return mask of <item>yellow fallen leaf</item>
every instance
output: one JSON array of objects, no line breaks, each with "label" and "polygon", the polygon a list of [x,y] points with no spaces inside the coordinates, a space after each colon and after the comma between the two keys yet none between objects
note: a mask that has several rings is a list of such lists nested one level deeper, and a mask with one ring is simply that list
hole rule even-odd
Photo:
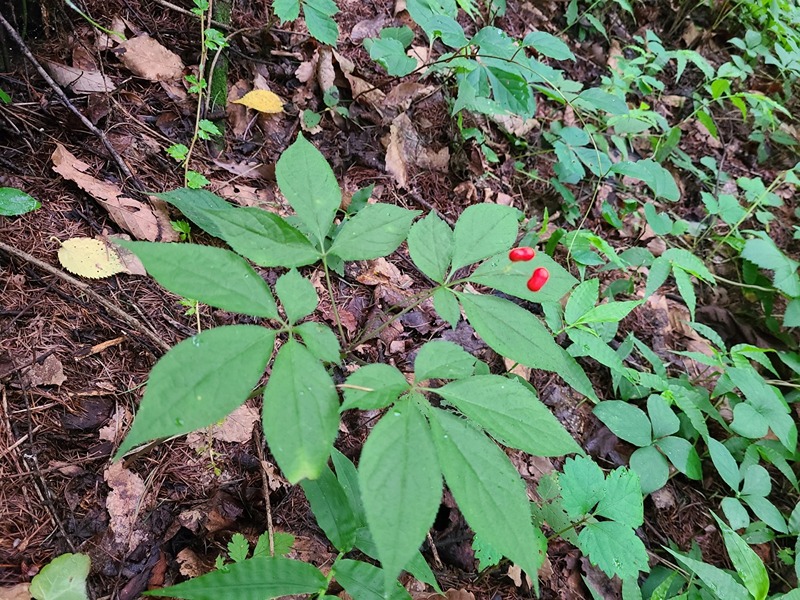
[{"label": "yellow fallen leaf", "polygon": [[70,272],[80,276],[94,279],[107,277],[127,270],[115,249],[99,240],[88,238],[72,238],[64,241],[58,252],[58,257],[62,266]]},{"label": "yellow fallen leaf", "polygon": [[239,99],[234,101],[234,103],[243,105],[263,113],[279,113],[283,111],[283,101],[273,92],[266,90],[254,90],[249,92]]}]

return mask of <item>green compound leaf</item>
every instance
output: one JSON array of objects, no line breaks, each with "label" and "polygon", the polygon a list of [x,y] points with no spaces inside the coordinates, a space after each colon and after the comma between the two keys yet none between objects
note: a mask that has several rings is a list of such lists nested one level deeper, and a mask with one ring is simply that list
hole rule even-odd
[{"label": "green compound leaf", "polygon": [[329,467],[325,465],[317,479],[301,481],[301,485],[305,493],[317,522],[335,548],[341,552],[348,552],[353,548],[356,538],[356,531],[359,525],[357,517],[353,511],[347,495],[341,484]]},{"label": "green compound leaf", "polygon": [[433,436],[446,482],[471,528],[485,541],[518,565],[533,578],[537,577],[538,570],[544,561],[547,542],[541,531],[533,526],[525,484],[504,452],[482,433],[451,413],[433,408],[430,413]]},{"label": "green compound leaf", "polygon": [[292,269],[277,279],[275,286],[275,290],[283,306],[284,311],[290,324],[292,324],[314,312],[318,303],[317,293],[312,283],[301,275],[296,269]]},{"label": "green compound leaf", "polygon": [[439,283],[443,282],[451,262],[454,244],[453,239],[453,232],[449,225],[435,214],[431,212],[424,218],[414,223],[410,229],[407,241],[409,253],[414,263],[426,276]]},{"label": "green compound leaf", "polygon": [[455,343],[443,340],[435,340],[426,343],[421,347],[414,360],[415,380],[418,382],[433,378],[442,379],[457,379],[468,377],[473,374],[477,359],[462,347]]},{"label": "green compound leaf", "polygon": [[595,407],[593,412],[616,436],[639,447],[649,446],[652,441],[650,421],[644,411],[626,402],[609,400],[602,402]]},{"label": "green compound leaf", "polygon": [[364,562],[348,559],[336,561],[334,568],[334,575],[336,580],[352,598],[360,600],[410,600],[411,596],[399,582],[395,580],[388,588],[384,585],[386,577],[383,569]]},{"label": "green compound leaf", "polygon": [[667,459],[659,451],[655,446],[645,446],[634,451],[629,460],[631,469],[638,474],[641,482],[641,493],[648,494],[662,488],[667,482],[669,475],[669,465]]},{"label": "green compound leaf", "polygon": [[622,579],[638,577],[640,571],[649,572],[647,552],[643,543],[634,532],[632,528],[614,521],[588,521],[578,536],[579,547],[589,556],[590,561],[601,569],[610,577],[617,575]]},{"label": "green compound leaf", "polygon": [[338,27],[332,16],[338,12],[338,9],[332,0],[304,0],[303,5],[303,9],[307,27],[311,35],[316,39],[330,46],[336,46],[339,34]]},{"label": "green compound leaf", "polygon": [[0,187],[0,216],[18,216],[38,209],[42,206],[36,199],[24,192],[16,188],[6,187]]},{"label": "green compound leaf", "polygon": [[[275,556],[286,556],[291,550],[295,542],[295,537],[289,533],[275,531],[273,538],[273,547]],[[269,537],[269,533],[265,532],[260,535],[254,548],[252,557],[270,557]]]},{"label": "green compound leaf", "polygon": [[330,375],[312,353],[297,341],[290,339],[280,349],[274,362],[271,374],[264,393],[263,428],[269,446],[285,476],[293,484],[305,478],[316,479],[325,467],[338,431],[338,396]]},{"label": "green compound leaf", "polygon": [[148,273],[166,289],[185,298],[190,298],[210,306],[233,312],[272,319],[279,318],[275,301],[267,284],[244,259],[230,251],[219,248],[189,244],[138,242],[115,240],[116,244],[133,252],[142,262]]},{"label": "green compound leaf", "polygon": [[483,375],[458,380],[436,389],[435,393],[441,396],[503,444],[520,449],[534,456],[561,456],[572,453],[584,453],[580,447],[545,405],[541,403],[533,392],[518,381],[495,375]]},{"label": "green compound leaf", "polygon": [[589,457],[568,458],[558,479],[562,492],[562,503],[570,518],[576,521],[591,512],[600,499],[605,489],[605,482],[603,473],[599,466]]},{"label": "green compound leaf", "polygon": [[680,192],[671,172],[652,159],[644,159],[633,162],[629,161],[622,161],[614,165],[611,170],[615,173],[620,174],[643,181],[650,189],[656,198],[663,198],[674,203],[680,199]]},{"label": "green compound leaf", "polygon": [[273,351],[275,331],[254,325],[230,325],[207,330],[179,343],[167,352],[154,366],[132,428],[116,453],[115,461],[138,444],[158,438],[178,435],[209,426],[222,419],[246,401],[249,393],[258,382]]},{"label": "green compound leaf", "polygon": [[360,368],[347,378],[346,386],[344,390],[344,401],[340,410],[343,411],[356,408],[362,410],[374,410],[386,407],[395,402],[401,394],[407,391],[410,387],[405,377],[396,367],[381,363],[373,363]]},{"label": "green compound leaf", "polygon": [[332,363],[339,363],[341,358],[340,354],[341,350],[338,338],[328,326],[316,322],[310,321],[301,324],[295,327],[294,331],[302,338],[303,342],[310,352],[320,361]]},{"label": "green compound leaf", "polygon": [[218,570],[170,587],[143,592],[149,596],[162,596],[192,600],[216,600],[234,597],[238,600],[262,600],[294,594],[319,594],[327,588],[327,579],[318,569],[309,563],[280,557],[258,557],[225,566],[225,570]]},{"label": "green compound leaf", "polygon": [[175,190],[154,195],[172,205],[196,225],[214,237],[223,238],[222,234],[215,219],[206,211],[215,210],[233,210],[234,206],[210,191],[201,189],[180,188]]},{"label": "green compound leaf", "polygon": [[329,251],[346,261],[367,260],[389,255],[405,240],[413,220],[420,212],[386,204],[369,204],[350,219],[346,221],[337,235]]},{"label": "green compound leaf", "polygon": [[[488,286],[510,295],[534,302],[557,302],[578,283],[575,278],[559,264],[543,252],[537,252],[535,257],[529,261],[521,261],[513,262],[509,259],[508,252],[503,252],[488,259],[477,268],[468,279],[471,283]],[[535,269],[543,266],[549,273],[549,278],[546,284],[537,292],[530,291],[527,287],[527,283]]]},{"label": "green compound leaf", "polygon": [[800,263],[786,256],[767,235],[760,231],[759,236],[747,240],[741,254],[742,257],[755,264],[760,268],[773,271],[773,285],[790,297],[800,297],[800,276],[797,272],[800,268]]},{"label": "green compound leaf", "polygon": [[723,598],[726,600],[752,600],[747,588],[738,583],[731,575],[721,569],[698,560],[683,556],[674,551],[667,549],[685,568],[695,573],[700,580],[719,598]]},{"label": "green compound leaf", "polygon": [[605,481],[603,494],[597,506],[596,514],[633,528],[641,526],[644,521],[642,492],[638,475],[634,472],[628,469],[620,467],[608,474]]},{"label": "green compound leaf", "polygon": [[359,480],[367,522],[385,573],[387,589],[417,552],[434,521],[439,507],[442,491],[441,471],[437,460],[430,429],[425,419],[411,400],[405,400],[398,403],[384,415],[369,435],[362,452],[359,465]]},{"label": "green compound leaf", "polygon": [[755,600],[765,600],[769,590],[769,578],[765,565],[761,559],[743,539],[715,515],[713,515],[722,533],[726,548],[736,571],[743,583]]},{"label": "green compound leaf", "polygon": [[84,554],[76,554],[66,553],[55,558],[43,568],[32,580],[30,586],[30,595],[38,600],[88,600],[86,588],[86,582],[90,569],[91,564],[90,557]]},{"label": "green compound leaf", "polygon": [[293,21],[299,17],[300,7],[300,0],[273,0],[272,7],[275,14],[282,23]]},{"label": "green compound leaf", "polygon": [[296,140],[280,157],[276,165],[276,177],[280,190],[295,211],[298,217],[321,245],[329,231],[335,215],[341,203],[341,191],[331,167],[320,152],[307,140],[299,134]]},{"label": "green compound leaf", "polygon": [[511,207],[493,204],[478,204],[467,207],[460,216],[456,224],[453,237],[454,241],[452,263],[452,271],[507,250],[514,244],[518,229],[518,211]]},{"label": "green compound leaf", "polygon": [[577,391],[595,402],[599,401],[585,373],[575,360],[555,342],[552,335],[533,314],[505,299],[491,296],[458,293],[458,297],[470,323],[489,346],[501,355],[527,366],[557,373]]},{"label": "green compound leaf", "polygon": [[248,207],[243,208],[220,210],[211,210],[195,209],[203,212],[203,218],[213,221],[219,237],[226,241],[236,252],[263,267],[297,267],[312,264],[320,259],[320,253],[302,233],[279,216],[259,208]]}]

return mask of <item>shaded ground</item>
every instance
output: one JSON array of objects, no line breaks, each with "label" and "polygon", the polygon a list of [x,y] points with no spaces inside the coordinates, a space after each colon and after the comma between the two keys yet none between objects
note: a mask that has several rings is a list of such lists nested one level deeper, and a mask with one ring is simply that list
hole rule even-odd
[{"label": "shaded ground", "polygon": [[[237,413],[235,434],[200,434],[163,443],[132,456],[123,467],[110,467],[109,458],[129,425],[149,370],[165,349],[195,332],[196,320],[176,298],[145,277],[124,275],[88,282],[88,291],[57,275],[59,240],[124,233],[93,198],[51,171],[57,142],[86,164],[92,177],[134,190],[100,142],[62,103],[10,41],[10,65],[0,81],[15,103],[0,107],[0,185],[21,188],[42,201],[43,209],[15,219],[0,218],[0,241],[18,251],[0,254],[0,586],[29,581],[53,556],[72,550],[92,556],[92,597],[136,598],[145,587],[166,585],[208,569],[236,531],[253,540],[266,529],[267,495],[275,528],[297,535],[296,555],[324,567],[335,555],[316,525],[300,488],[287,486],[274,470],[249,413]],[[239,106],[230,111],[222,154],[201,143],[192,166],[212,180],[211,189],[238,202],[282,210],[274,188],[274,162],[301,127],[299,115],[302,109],[325,110],[319,81],[335,82],[350,110],[350,119],[325,112],[320,130],[307,134],[330,160],[346,193],[376,182],[374,198],[424,210],[433,208],[452,222],[468,204],[485,201],[512,203],[537,220],[546,208],[558,210],[558,200],[543,184],[515,175],[509,141],[492,122],[474,117],[474,124],[491,133],[489,143],[501,161],[491,166],[474,144],[461,142],[438,83],[402,88],[375,67],[358,39],[382,17],[385,25],[411,23],[389,3],[341,1],[339,53],[354,65],[321,50],[301,29],[265,28],[233,40],[229,85],[261,81],[289,103],[281,115],[256,117]],[[187,142],[193,124],[194,103],[179,83],[166,85],[131,76],[113,49],[98,50],[99,38],[81,17],[63,8],[30,17],[29,45],[39,59],[99,69],[118,84],[114,94],[71,94],[72,102],[107,135],[144,190],[162,191],[181,186],[183,173],[163,152],[172,142]],[[721,565],[723,553],[709,513],[713,482],[699,490],[677,476],[656,499],[646,500],[647,517],[642,533],[653,552],[672,539],[685,549],[694,540],[702,546],[705,559]],[[471,535],[446,497],[432,536],[437,553],[424,549],[443,588],[465,589],[479,598],[533,597],[526,583],[515,584],[504,565],[479,574],[470,547]],[[387,263],[357,264],[337,283],[340,306],[350,333],[385,318],[386,309],[425,283],[401,250]],[[198,33],[193,18],[157,2],[119,3],[87,2],[86,11],[101,24],[122,17],[130,31],[147,33],[181,56],[188,72],[198,61]],[[502,360],[477,343],[468,327],[451,332],[425,305],[356,350],[354,360],[389,361],[404,370],[421,342],[445,336],[503,369]],[[570,431],[606,467],[625,463],[627,451],[556,378],[534,372],[532,382]],[[541,585],[543,598],[576,598],[588,595],[581,576],[600,582],[603,576],[565,542],[552,543]],[[661,351],[686,347],[688,333],[675,326],[676,303],[669,295],[644,307],[622,325]],[[497,24],[518,36],[536,26],[556,32],[561,23],[549,23],[544,15],[562,14],[561,2],[540,6],[510,1],[508,15]],[[405,113],[402,133],[418,150],[416,164],[406,156],[406,190],[397,185],[396,165],[385,168],[386,145],[391,143],[392,123]],[[730,148],[716,150],[732,174],[772,174],[747,158],[752,151],[729,130]],[[355,460],[375,414],[346,417],[337,446]],[[589,41],[574,50],[579,57],[572,78],[595,83],[602,69],[603,44]],[[262,27],[269,19],[266,5],[234,8],[233,28]],[[528,482],[554,467],[551,461],[514,455],[513,459]],[[665,34],[674,28],[670,10],[642,5],[640,21],[662,24]],[[623,246],[631,241],[611,230],[596,209],[584,224]],[[202,307],[200,317],[203,329],[233,322],[232,315]],[[545,154],[527,160],[544,178],[553,168]],[[732,339],[759,341],[755,330],[730,327]],[[732,300],[707,320],[721,320],[741,309]],[[358,101],[351,104],[354,76],[368,83]],[[686,144],[706,149],[708,139],[699,133]],[[370,83],[392,97],[372,101]],[[557,109],[542,103],[541,120],[546,123]],[[610,388],[599,368],[594,381],[602,391]],[[100,304],[97,295],[117,306],[128,319]],[[322,295],[321,316],[330,318],[330,299]],[[629,39],[632,32],[620,22],[613,34]],[[789,234],[776,223],[776,234],[790,249]],[[312,75],[303,83],[295,75],[303,64]],[[532,145],[538,144],[538,128],[526,134]],[[12,15],[12,3],[0,2],[4,16]],[[619,593],[613,583],[606,583],[609,598]],[[689,216],[694,208],[687,203],[679,210]],[[22,252],[51,266],[46,270]],[[273,282],[278,273],[262,271]]]}]

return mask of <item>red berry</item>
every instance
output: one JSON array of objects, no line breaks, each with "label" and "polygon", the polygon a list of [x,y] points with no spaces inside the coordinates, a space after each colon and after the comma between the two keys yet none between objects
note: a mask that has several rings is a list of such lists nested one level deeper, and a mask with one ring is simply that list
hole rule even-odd
[{"label": "red berry", "polygon": [[513,262],[528,261],[534,258],[535,254],[535,250],[531,247],[519,247],[512,249],[509,253],[509,259]]},{"label": "red berry", "polygon": [[528,289],[533,292],[539,292],[549,279],[549,271],[544,267],[536,268],[527,283]]}]

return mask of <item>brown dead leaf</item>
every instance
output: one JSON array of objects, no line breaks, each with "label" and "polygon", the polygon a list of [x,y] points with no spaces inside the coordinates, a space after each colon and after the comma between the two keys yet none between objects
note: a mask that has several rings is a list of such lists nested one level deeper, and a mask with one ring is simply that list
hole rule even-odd
[{"label": "brown dead leaf", "polygon": [[523,573],[522,568],[515,564],[508,568],[507,575],[514,583],[517,588],[522,587],[523,583],[523,574],[528,588],[532,588],[532,581],[527,573]]},{"label": "brown dead leaf", "polygon": [[381,114],[380,108],[385,99],[385,95],[383,91],[376,89],[374,85],[355,75],[354,76],[355,64],[351,61],[337,52],[332,50],[332,55],[337,61],[343,74],[350,84],[353,98],[364,104],[368,105]]},{"label": "brown dead leaf", "polygon": [[143,34],[120,43],[120,60],[132,73],[147,80],[155,82],[180,80],[183,75],[184,65],[179,56],[166,48],[157,41],[146,34]]},{"label": "brown dead leaf", "polygon": [[356,276],[357,281],[366,285],[383,285],[390,284],[401,289],[406,289],[412,285],[413,281],[409,276],[402,273],[398,267],[383,258],[367,261],[362,271]]},{"label": "brown dead leaf", "polygon": [[350,33],[350,40],[355,44],[361,44],[362,41],[367,38],[377,37],[386,24],[386,17],[382,15],[377,16],[377,17],[360,21],[353,26]]},{"label": "brown dead leaf", "polygon": [[128,551],[132,551],[145,540],[145,534],[135,526],[141,511],[145,508],[144,501],[145,483],[139,475],[125,468],[122,462],[116,462],[109,466],[104,475],[104,479],[111,489],[106,500],[106,505],[110,518],[109,526],[113,533],[116,544]]},{"label": "brown dead leaf", "polygon": [[242,138],[246,133],[251,121],[248,115],[247,107],[235,102],[244,96],[251,88],[251,84],[243,79],[239,79],[228,91],[226,110],[227,117],[231,130],[237,138]]},{"label": "brown dead leaf", "polygon": [[183,575],[189,578],[196,578],[210,571],[211,565],[206,565],[194,551],[188,548],[185,548],[178,552],[176,559],[179,565],[179,572]]},{"label": "brown dead leaf", "polygon": [[126,430],[126,427],[132,419],[132,414],[126,409],[122,407],[118,407],[111,417],[107,425],[103,427],[99,430],[98,436],[100,440],[115,443],[121,440],[123,434]]},{"label": "brown dead leaf", "polygon": [[432,86],[413,82],[402,82],[394,87],[386,96],[385,101],[385,107],[390,108],[397,109],[402,111],[408,109],[413,101],[424,96],[431,94],[436,89]]},{"label": "brown dead leaf", "polygon": [[130,233],[134,238],[151,241],[177,241],[177,233],[170,227],[168,215],[131,198],[124,196],[122,191],[116,185],[99,180],[85,172],[90,166],[73,155],[60,144],[56,144],[52,157],[54,171],[66,179],[72,181],[91,196],[107,210],[111,218],[121,227]]},{"label": "brown dead leaf", "polygon": [[414,600],[440,600],[445,597],[448,600],[475,600],[475,594],[464,589],[449,589],[443,594],[428,593],[419,595],[412,596]]},{"label": "brown dead leaf", "polygon": [[437,152],[425,147],[415,127],[406,113],[401,113],[392,121],[386,155],[386,169],[395,179],[400,187],[406,187],[409,174],[409,166],[415,166],[423,169],[447,172],[449,164],[449,150],[446,146]]},{"label": "brown dead leaf", "polygon": [[71,89],[73,92],[84,94],[100,92],[110,92],[115,91],[116,87],[112,80],[97,70],[87,70],[56,63],[51,61],[43,60],[42,63],[44,67],[55,81],[63,87]]},{"label": "brown dead leaf", "polygon": [[246,443],[250,441],[255,423],[259,420],[260,416],[258,411],[252,407],[246,405],[242,405],[227,416],[220,425],[213,425],[211,428],[211,436],[215,439],[223,442]]},{"label": "brown dead leaf", "polygon": [[274,166],[271,167],[263,163],[252,161],[229,162],[213,159],[213,163],[226,171],[243,179],[274,179]]},{"label": "brown dead leaf", "polygon": [[0,588],[0,600],[32,600],[32,597],[29,592],[30,584],[28,583],[23,583],[7,588]]},{"label": "brown dead leaf", "polygon": [[51,354],[44,359],[41,364],[37,362],[24,372],[25,382],[29,385],[34,387],[43,386],[59,386],[66,381],[62,363],[55,355]]},{"label": "brown dead leaf", "polygon": [[491,120],[497,124],[508,133],[519,137],[523,137],[533,130],[541,127],[539,121],[534,118],[525,119],[517,115],[505,114],[490,115]]}]

